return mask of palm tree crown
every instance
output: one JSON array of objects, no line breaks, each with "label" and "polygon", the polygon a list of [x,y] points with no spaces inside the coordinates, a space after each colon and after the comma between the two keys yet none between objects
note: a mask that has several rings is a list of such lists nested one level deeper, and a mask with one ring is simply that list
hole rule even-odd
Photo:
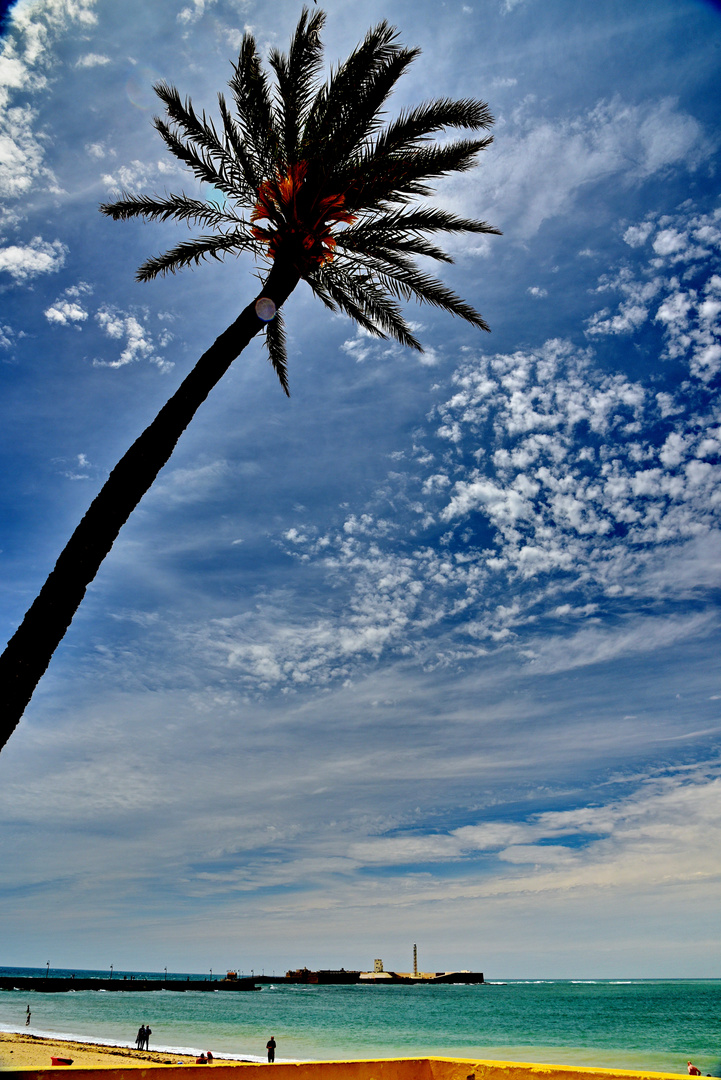
[{"label": "palm tree crown", "polygon": [[[466,171],[492,140],[491,135],[433,143],[431,136],[448,128],[488,129],[494,121],[485,102],[439,99],[406,111],[384,128],[383,109],[396,83],[420,50],[399,46],[395,29],[382,21],[323,84],[320,80],[322,49],[319,36],[326,14],[303,9],[287,55],[273,49],[268,60],[276,79],[273,87],[264,72],[253,36],[245,34],[230,82],[235,111],[219,93],[220,129],[164,81],[154,86],[169,119],[155,118],[155,125],[170,151],[215,191],[212,202],[171,194],[161,198],[127,194],[100,209],[113,218],[175,219],[214,229],[212,234],[199,236],[145,262],[136,275],[142,281],[214,257],[248,251],[261,260],[284,263],[332,310],[341,309],[372,335],[391,338],[423,351],[403,317],[399,301],[414,299],[440,307],[487,331],[482,316],[439,281],[417,267],[416,255],[451,263],[451,257],[427,238],[437,232],[499,233],[495,227],[416,202],[432,192],[427,183],[447,173]],[[277,311],[265,329],[271,362],[288,394],[286,349],[282,315]]]},{"label": "palm tree crown", "polygon": [[401,302],[413,299],[438,306],[486,330],[482,316],[440,282],[418,267],[417,256],[450,263],[450,257],[427,237],[440,232],[497,233],[493,227],[420,203],[434,178],[471,168],[491,136],[434,142],[431,136],[448,128],[487,129],[493,122],[486,105],[479,101],[441,99],[404,111],[384,128],[382,110],[394,86],[418,52],[398,45],[395,30],[382,21],[324,83],[321,79],[323,12],[303,10],[287,55],[272,51],[268,61],[276,79],[266,77],[252,35],[245,35],[230,83],[235,111],[219,96],[221,124],[218,128],[164,81],[154,88],[166,107],[167,120],[156,118],[155,125],[170,151],[214,192],[206,202],[183,194],[149,197],[126,193],[100,209],[113,218],[175,219],[213,230],[146,261],[137,272],[141,281],[214,257],[249,252],[268,267],[259,293],[201,357],[151,423],[117,463],[58,558],[57,563],[0,658],[0,749],[13,731],[98,570],[131,513],[170,458],[179,438],[207,397],[246,345],[263,329],[271,362],[288,394],[285,336],[280,307],[302,279],[328,308],[345,312],[369,333],[422,349],[402,315]]}]

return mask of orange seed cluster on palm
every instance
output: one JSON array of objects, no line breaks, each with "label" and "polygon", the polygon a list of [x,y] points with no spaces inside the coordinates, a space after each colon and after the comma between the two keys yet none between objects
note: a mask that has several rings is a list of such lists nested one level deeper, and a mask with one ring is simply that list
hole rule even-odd
[{"label": "orange seed cluster on palm", "polygon": [[269,220],[271,227],[254,225],[252,231],[254,237],[267,245],[269,256],[275,260],[284,242],[294,241],[302,253],[303,262],[308,266],[319,266],[333,260],[336,242],[331,229],[339,223],[351,224],[356,217],[345,208],[345,198],[342,194],[310,199],[309,205],[305,205],[309,194],[304,188],[307,166],[306,161],[290,164],[286,175],[277,174],[274,180],[264,181],[258,191],[258,199],[251,213],[251,221]]}]

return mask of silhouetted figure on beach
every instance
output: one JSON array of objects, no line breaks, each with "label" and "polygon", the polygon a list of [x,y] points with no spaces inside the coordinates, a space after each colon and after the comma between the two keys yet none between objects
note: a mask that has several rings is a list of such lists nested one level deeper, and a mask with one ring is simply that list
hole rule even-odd
[{"label": "silhouetted figure on beach", "polygon": [[30,1022],[31,1015],[31,1011],[29,1005],[27,1006],[26,1015],[26,1022],[25,1026],[29,1026]]},{"label": "silhouetted figure on beach", "polygon": [[145,1037],[144,1041],[146,1050],[149,1050],[149,1038],[152,1033],[151,1029],[150,1029],[149,1025],[145,1025]]},{"label": "silhouetted figure on beach", "polygon": [[276,1043],[273,1035],[270,1039],[266,1045],[268,1060],[269,1064],[270,1063],[274,1062],[275,1056]]},{"label": "silhouetted figure on beach", "polygon": [[140,1050],[142,1050],[144,1045],[145,1039],[145,1026],[142,1024],[138,1031],[136,1038],[136,1047]]}]

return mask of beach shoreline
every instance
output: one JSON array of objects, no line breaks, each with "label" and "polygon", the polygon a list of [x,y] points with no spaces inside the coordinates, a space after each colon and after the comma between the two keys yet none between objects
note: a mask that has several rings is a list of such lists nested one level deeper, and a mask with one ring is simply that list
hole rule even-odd
[{"label": "beach shoreline", "polygon": [[[0,1073],[22,1068],[49,1068],[53,1057],[71,1058],[74,1064],[90,1068],[147,1067],[148,1063],[157,1064],[195,1063],[200,1052],[178,1052],[170,1048],[160,1048],[147,1051],[124,1045],[112,1045],[37,1035],[21,1032],[0,1031]],[[233,1058],[214,1054],[214,1061],[230,1064],[255,1063],[253,1058]]]},{"label": "beach shoreline", "polygon": [[[3,991],[0,995],[0,1030],[6,1037],[0,1044],[0,1067],[6,1071],[19,1061],[19,1049],[7,1042],[8,1036],[34,1036],[24,1046],[60,1046],[55,1055],[89,1063],[88,1052],[101,1054],[99,1067],[136,1067],[138,1063],[193,1060],[209,1049],[217,1060],[261,1064],[266,1062],[265,1043],[274,1032],[285,1063],[400,1058],[423,1056],[552,1065],[561,1067],[647,1071],[685,1076],[688,1058],[705,1074],[721,1076],[717,1019],[721,1012],[721,980],[537,981],[521,981],[476,986],[392,987],[271,985],[254,994],[151,993],[129,994],[81,992],[50,994]],[[153,1028],[147,1059],[134,1045],[140,1019]],[[50,1069],[50,1053],[41,1053],[40,1067]],[[27,1010],[33,1018],[26,1027]]]}]

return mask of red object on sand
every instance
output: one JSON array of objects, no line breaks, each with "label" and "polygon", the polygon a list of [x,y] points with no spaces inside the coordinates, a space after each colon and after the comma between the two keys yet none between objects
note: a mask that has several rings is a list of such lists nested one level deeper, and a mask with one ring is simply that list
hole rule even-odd
[{"label": "red object on sand", "polygon": [[51,1062],[52,1066],[67,1066],[72,1065],[74,1059],[51,1056]]}]

